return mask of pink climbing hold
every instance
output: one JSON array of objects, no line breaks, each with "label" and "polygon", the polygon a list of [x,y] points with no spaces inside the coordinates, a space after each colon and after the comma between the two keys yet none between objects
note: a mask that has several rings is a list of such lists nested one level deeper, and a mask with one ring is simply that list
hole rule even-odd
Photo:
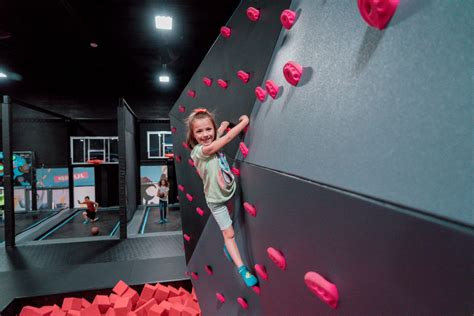
[{"label": "pink climbing hold", "polygon": [[199,278],[198,274],[195,272],[191,272],[190,274],[193,278],[194,280],[198,280]]},{"label": "pink climbing hold", "polygon": [[365,22],[370,26],[376,28],[380,30],[384,29],[388,24],[395,13],[399,4],[399,0],[358,0],[357,2],[360,13]]},{"label": "pink climbing hold", "polygon": [[277,267],[284,271],[285,269],[286,271],[286,260],[282,252],[272,247],[269,247],[267,250],[268,257],[277,265]]},{"label": "pink climbing hold", "polygon": [[264,102],[267,94],[266,90],[265,90],[261,87],[256,87],[255,90],[255,94],[258,100],[262,102]]},{"label": "pink climbing hold", "polygon": [[223,26],[220,30],[220,34],[225,38],[230,38],[231,34],[231,29],[229,27]]},{"label": "pink climbing hold", "polygon": [[182,147],[189,150],[189,146],[186,142],[182,142]]},{"label": "pink climbing hold", "polygon": [[182,159],[180,155],[176,155],[175,158],[175,159],[178,163],[181,162]]},{"label": "pink climbing hold", "polygon": [[278,94],[279,90],[279,86],[272,80],[268,80],[265,82],[265,86],[268,93],[274,100]]},{"label": "pink climbing hold", "polygon": [[231,171],[234,175],[239,176],[240,176],[240,170],[234,167],[231,167]]},{"label": "pink climbing hold", "polygon": [[203,77],[203,79],[202,80],[205,85],[209,87],[212,85],[212,79],[211,79],[207,77]]},{"label": "pink climbing hold", "polygon": [[186,107],[183,105],[179,105],[178,110],[179,112],[184,113],[186,111]]},{"label": "pink climbing hold", "polygon": [[191,237],[187,234],[183,234],[184,239],[189,242],[191,239]]},{"label": "pink climbing hold", "polygon": [[247,301],[243,298],[242,297],[238,297],[237,300],[237,301],[241,306],[242,308],[246,310],[248,309],[248,305]]},{"label": "pink climbing hold", "polygon": [[193,196],[191,194],[187,193],[186,196],[186,197],[191,203],[193,200]]},{"label": "pink climbing hold", "polygon": [[218,79],[217,82],[217,83],[221,88],[226,89],[227,89],[228,85],[228,82],[222,79]]},{"label": "pink climbing hold", "polygon": [[288,83],[292,84],[290,85],[296,86],[299,82],[301,78],[303,71],[303,67],[297,63],[293,61],[288,61],[283,68],[283,72],[284,76]]},{"label": "pink climbing hold", "polygon": [[264,280],[268,280],[268,274],[266,270],[265,266],[259,264],[255,264],[254,268],[258,275]]},{"label": "pink climbing hold", "polygon": [[188,164],[192,167],[196,166],[195,165],[194,161],[192,160],[194,159],[189,158],[188,160]]},{"label": "pink climbing hold", "polygon": [[197,97],[196,96],[196,92],[193,90],[188,90],[187,93],[187,95],[193,98]]},{"label": "pink climbing hold", "polygon": [[328,281],[323,277],[319,274],[313,271],[305,273],[304,280],[309,290],[311,291],[327,304],[333,308],[337,307],[339,299],[339,295],[337,287],[332,283]]},{"label": "pink climbing hold", "polygon": [[171,131],[172,133],[176,133],[177,130],[176,127],[171,127]]},{"label": "pink climbing hold", "polygon": [[222,304],[223,303],[225,302],[225,298],[223,294],[219,293],[216,293],[216,297],[218,301],[219,300]]},{"label": "pink climbing hold", "polygon": [[246,143],[241,142],[239,145],[240,150],[242,154],[245,157],[243,158],[247,157],[249,151],[246,145],[244,144]]},{"label": "pink climbing hold", "polygon": [[251,287],[254,292],[258,295],[260,295],[261,291],[260,287],[257,285]]},{"label": "pink climbing hold", "polygon": [[256,217],[257,213],[256,207],[251,204],[247,202],[244,202],[243,207],[244,205],[244,208],[248,214],[254,217]]},{"label": "pink climbing hold", "polygon": [[283,11],[282,12],[280,16],[280,20],[284,28],[289,30],[290,29],[291,29],[295,22],[296,18],[296,12],[295,12],[291,10],[287,9]]},{"label": "pink climbing hold", "polygon": [[260,10],[257,9],[253,7],[249,7],[246,12],[247,16],[250,20],[255,22],[256,21],[259,19],[260,15]]},{"label": "pink climbing hold", "polygon": [[213,271],[211,266],[207,265],[205,265],[205,270],[209,275],[213,275]]},{"label": "pink climbing hold", "polygon": [[200,208],[198,207],[197,206],[196,211],[200,216],[203,216],[204,215],[204,211]]},{"label": "pink climbing hold", "polygon": [[239,70],[237,73],[237,77],[244,83],[248,83],[248,82],[250,78],[250,74],[242,70]]},{"label": "pink climbing hold", "polygon": [[183,185],[179,184],[178,185],[178,189],[183,192],[185,191],[185,189]]}]

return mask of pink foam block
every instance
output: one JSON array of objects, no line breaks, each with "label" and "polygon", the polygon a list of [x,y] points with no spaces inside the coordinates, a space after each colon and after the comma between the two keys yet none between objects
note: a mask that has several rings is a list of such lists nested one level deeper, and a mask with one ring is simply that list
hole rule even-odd
[{"label": "pink foam block", "polygon": [[193,201],[193,196],[191,194],[187,193],[186,196],[186,197],[190,202]]},{"label": "pink foam block", "polygon": [[244,298],[240,297],[239,298],[238,296],[237,301],[242,308],[246,310],[247,310],[249,306],[247,302]]},{"label": "pink foam block", "polygon": [[145,284],[140,294],[140,299],[145,300],[143,301],[148,301],[154,297],[155,288],[156,287],[150,284]]},{"label": "pink foam block", "polygon": [[51,315],[53,311],[61,311],[61,309],[56,305],[52,305],[54,306],[48,305],[50,306],[43,306],[39,308],[38,309],[38,310],[42,316],[49,316]]},{"label": "pink foam block", "polygon": [[290,29],[291,29],[294,24],[296,20],[296,12],[295,12],[291,10],[287,9],[283,11],[282,12],[280,16],[280,20],[284,28],[289,30]]},{"label": "pink foam block", "polygon": [[188,150],[190,149],[188,144],[186,142],[182,142],[182,147]]},{"label": "pink foam block", "polygon": [[248,214],[254,217],[256,217],[257,213],[255,206],[247,202],[244,202],[243,207],[244,205],[244,208]]},{"label": "pink foam block", "polygon": [[169,291],[169,296],[168,298],[176,296],[179,296],[180,295],[179,290],[169,285],[168,287]]},{"label": "pink foam block", "polygon": [[227,89],[228,85],[228,82],[227,81],[222,79],[218,79],[217,82],[217,83],[221,88],[226,89]]},{"label": "pink foam block", "polygon": [[178,111],[182,113],[184,113],[186,111],[186,107],[183,105],[179,105],[178,107]]},{"label": "pink foam block", "polygon": [[272,80],[268,80],[265,82],[265,86],[268,93],[274,100],[278,94],[279,90],[279,86]]},{"label": "pink foam block", "polygon": [[261,291],[260,287],[257,285],[253,286],[252,285],[252,290],[258,295],[260,295]]},{"label": "pink foam block", "polygon": [[132,301],[127,297],[118,297],[116,301],[113,308],[115,310],[116,316],[127,316],[127,313],[131,311],[132,309]]},{"label": "pink foam block", "polygon": [[268,280],[268,274],[264,265],[257,264],[256,263],[254,267],[258,275],[264,280]]},{"label": "pink foam block", "polygon": [[255,90],[255,94],[257,98],[259,101],[264,102],[266,98],[267,92],[261,87],[256,87]]},{"label": "pink foam block", "polygon": [[158,283],[157,283],[155,287],[155,291],[154,298],[158,304],[167,299],[170,293],[170,292],[169,288]]},{"label": "pink foam block", "polygon": [[49,315],[52,316],[66,316],[67,314],[68,313],[61,311],[63,310],[55,310]]},{"label": "pink foam block", "polygon": [[200,314],[199,310],[194,309],[190,307],[186,307],[183,309],[182,316],[199,316]]},{"label": "pink foam block", "polygon": [[81,307],[83,308],[86,308],[90,306],[92,304],[84,298],[81,299],[82,305]]},{"label": "pink foam block", "polygon": [[337,287],[332,283],[328,281],[323,277],[319,274],[311,271],[306,273],[304,277],[305,283],[309,290],[319,297],[324,302],[333,308],[337,307],[339,299],[339,295]]},{"label": "pink foam block", "polygon": [[213,270],[211,266],[207,265],[205,265],[205,270],[209,275],[213,275]]},{"label": "pink foam block", "polygon": [[68,316],[81,316],[81,312],[79,311],[72,310],[68,312],[67,315]]},{"label": "pink foam block", "polygon": [[138,292],[131,288],[129,288],[122,296],[122,297],[126,297],[130,298],[130,299],[132,303],[132,307],[133,309],[136,305],[139,299],[139,295]]},{"label": "pink foam block", "polygon": [[196,94],[195,90],[193,90],[191,89],[187,91],[187,95],[193,98],[197,97],[196,96]]},{"label": "pink foam block", "polygon": [[147,315],[149,310],[152,306],[157,305],[156,300],[153,298],[150,299],[144,303],[139,307],[135,309],[135,314],[136,312],[137,316],[145,316]]},{"label": "pink foam block", "polygon": [[244,145],[246,144],[242,142],[239,144],[239,148],[241,152],[244,157],[244,158],[248,156],[249,151],[246,145]]},{"label": "pink foam block", "polygon": [[253,7],[249,7],[246,11],[247,16],[250,20],[255,22],[256,21],[259,19],[260,15],[260,10],[257,9]]},{"label": "pink foam block", "polygon": [[81,309],[82,305],[82,299],[78,298],[68,297],[63,299],[63,303],[61,307],[62,310],[67,312],[73,310],[79,311]]},{"label": "pink foam block", "polygon": [[203,79],[202,80],[205,85],[209,87],[212,85],[212,79],[207,77],[203,77]]},{"label": "pink foam block", "polygon": [[109,300],[112,307],[114,305],[116,301],[119,296],[116,294],[112,293],[109,296]]},{"label": "pink foam block", "polygon": [[37,307],[29,306],[24,306],[21,311],[20,314],[20,316],[42,316],[44,315],[40,314],[39,310]]},{"label": "pink foam block", "polygon": [[106,295],[96,295],[92,304],[97,306],[99,308],[100,312],[100,313],[104,313],[108,310],[111,305],[111,303],[109,297]]},{"label": "pink foam block", "polygon": [[178,189],[183,192],[185,191],[185,189],[183,185],[179,184],[178,185]]},{"label": "pink foam block", "polygon": [[106,316],[116,316],[115,310],[113,308],[109,308],[109,309],[105,315]]},{"label": "pink foam block", "polygon": [[196,211],[200,216],[203,216],[204,215],[204,211],[200,208],[198,207],[197,206]]},{"label": "pink foam block", "polygon": [[131,311],[127,313],[127,316],[139,316],[133,311]]},{"label": "pink foam block", "polygon": [[234,175],[239,176],[240,176],[240,170],[238,168],[232,167],[231,166],[231,170]]},{"label": "pink foam block", "polygon": [[170,307],[169,316],[182,316],[183,311],[185,308],[185,306],[180,303],[175,303]]},{"label": "pink foam block", "polygon": [[230,38],[231,34],[231,29],[229,27],[223,26],[222,26],[220,30],[220,34],[225,38]]},{"label": "pink foam block", "polygon": [[303,71],[303,67],[297,63],[293,61],[290,61],[285,64],[283,68],[283,72],[284,76],[288,83],[289,83],[294,86],[296,86],[299,82],[301,78]]},{"label": "pink foam block", "polygon": [[357,2],[360,13],[365,22],[370,26],[376,28],[380,30],[384,29],[388,24],[395,13],[399,4],[399,0],[358,0]]},{"label": "pink foam block", "polygon": [[181,162],[182,158],[180,155],[176,155],[175,158],[175,159],[179,164]]},{"label": "pink foam block", "polygon": [[250,74],[242,70],[239,70],[237,73],[237,77],[244,83],[248,83],[248,82],[250,78]]},{"label": "pink foam block", "polygon": [[221,303],[225,303],[225,298],[223,294],[221,293],[216,293],[216,297],[218,301],[219,300]]},{"label": "pink foam block", "polygon": [[198,280],[199,278],[199,277],[198,273],[194,272],[192,272],[190,273],[191,277],[195,280]]},{"label": "pink foam block", "polygon": [[187,234],[183,234],[184,239],[189,242],[191,239],[191,237]]},{"label": "pink foam block", "polygon": [[188,164],[192,167],[196,166],[195,165],[194,161],[190,158],[189,160],[188,158]]},{"label": "pink foam block", "polygon": [[286,260],[282,252],[272,247],[269,247],[267,250],[267,254],[270,259],[277,265],[277,267],[284,271],[285,269],[286,271]]},{"label": "pink foam block", "polygon": [[[101,316],[101,311],[100,311],[98,306],[96,305],[90,305],[90,306],[82,310],[81,309],[80,315],[83,316]],[[107,311],[106,309],[104,313]]]}]

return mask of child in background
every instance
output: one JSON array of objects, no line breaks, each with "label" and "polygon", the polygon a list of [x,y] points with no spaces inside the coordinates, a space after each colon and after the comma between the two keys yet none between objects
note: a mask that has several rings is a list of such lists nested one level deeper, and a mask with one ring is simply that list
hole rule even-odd
[{"label": "child in background", "polygon": [[90,222],[95,222],[100,218],[96,216],[97,209],[99,206],[98,202],[91,201],[89,196],[86,196],[82,202],[79,199],[78,202],[80,204],[86,204],[87,208],[86,212],[83,212],[82,215],[84,219],[84,220],[83,224],[87,224],[90,220]]},{"label": "child in background", "polygon": [[159,223],[162,224],[169,221],[166,219],[167,214],[168,198],[169,188],[169,184],[166,178],[162,178],[159,183],[158,190],[159,203],[160,211],[160,219]]},{"label": "child in background", "polygon": [[186,120],[188,129],[187,138],[187,144],[192,149],[191,156],[202,179],[204,187],[204,194],[208,205],[223,234],[225,244],[224,251],[229,259],[232,259],[246,285],[249,287],[256,285],[258,281],[256,277],[249,271],[247,266],[243,264],[235,239],[234,232],[231,219],[227,208],[225,202],[232,198],[235,192],[236,184],[225,157],[223,153],[219,152],[222,148],[242,132],[249,123],[249,119],[246,115],[242,115],[239,119],[239,123],[223,136],[222,135],[229,125],[225,120],[217,130],[217,127],[213,115],[205,109],[195,109]]}]

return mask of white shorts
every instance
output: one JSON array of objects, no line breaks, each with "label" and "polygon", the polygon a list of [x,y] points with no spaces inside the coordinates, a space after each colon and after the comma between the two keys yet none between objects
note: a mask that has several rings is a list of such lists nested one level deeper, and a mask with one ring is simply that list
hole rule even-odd
[{"label": "white shorts", "polygon": [[230,217],[229,212],[224,201],[224,203],[211,203],[209,202],[207,203],[216,221],[219,226],[221,231],[226,229],[232,226],[232,221]]}]

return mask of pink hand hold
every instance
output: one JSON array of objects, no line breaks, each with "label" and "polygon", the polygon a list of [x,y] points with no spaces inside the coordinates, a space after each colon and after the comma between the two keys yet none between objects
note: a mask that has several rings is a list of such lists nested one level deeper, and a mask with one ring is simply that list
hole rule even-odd
[{"label": "pink hand hold", "polygon": [[222,304],[223,303],[225,302],[225,298],[223,294],[219,293],[216,293],[216,297],[218,301],[219,300]]},{"label": "pink hand hold", "polygon": [[246,310],[248,309],[248,305],[247,301],[243,298],[242,297],[238,297],[237,301],[241,306],[242,308]]},{"label": "pink hand hold", "polygon": [[211,266],[207,265],[205,265],[205,270],[209,275],[213,275],[213,271]]},{"label": "pink hand hold", "polygon": [[220,30],[220,34],[225,38],[230,38],[231,34],[231,29],[229,27],[223,26]]},{"label": "pink hand hold", "polygon": [[196,96],[196,92],[193,90],[188,90],[187,93],[187,95],[193,98],[197,97]]},{"label": "pink hand hold", "polygon": [[209,87],[212,85],[212,79],[211,79],[207,77],[203,77],[203,79],[202,80],[205,85]]},{"label": "pink hand hold", "polygon": [[192,167],[196,166],[195,165],[194,161],[190,158],[189,160],[188,158],[188,164]]},{"label": "pink hand hold", "polygon": [[284,271],[285,269],[286,271],[286,260],[283,254],[278,250],[272,247],[269,247],[267,250],[268,257],[277,265],[277,267]]},{"label": "pink hand hold", "polygon": [[240,152],[241,150],[243,157],[244,155],[244,159],[247,156],[249,151],[246,145],[244,145],[246,144],[242,142],[239,144]]},{"label": "pink hand hold", "polygon": [[244,209],[248,212],[247,213],[254,217],[256,217],[257,213],[256,207],[251,204],[247,202],[244,202],[243,207],[244,205]]},{"label": "pink hand hold", "polygon": [[184,239],[189,242],[191,239],[191,237],[187,234],[183,234]]},{"label": "pink hand hold", "polygon": [[337,287],[332,283],[328,281],[322,276],[315,272],[307,272],[304,277],[304,280],[309,290],[311,291],[327,304],[333,308],[337,307],[339,299],[339,295]]},{"label": "pink hand hold", "polygon": [[179,112],[184,113],[186,110],[185,106],[181,105],[180,104],[178,108]]},{"label": "pink hand hold", "polygon": [[190,274],[193,278],[194,280],[198,280],[199,278],[198,274],[195,272],[191,272]]},{"label": "pink hand hold", "polygon": [[259,101],[264,102],[267,94],[266,90],[265,90],[261,87],[256,87],[255,92],[256,96]]},{"label": "pink hand hold", "polygon": [[242,70],[239,70],[237,73],[238,78],[244,83],[248,83],[248,82],[250,78],[250,74]]},{"label": "pink hand hold", "polygon": [[259,286],[257,285],[253,286],[252,285],[252,290],[258,295],[260,295],[261,291]]},{"label": "pink hand hold", "polygon": [[280,16],[280,20],[284,28],[289,30],[290,29],[291,29],[295,22],[296,18],[296,12],[295,12],[291,10],[287,9],[283,11],[282,12]]},{"label": "pink hand hold", "polygon": [[360,13],[365,22],[370,26],[376,28],[380,30],[384,29],[388,24],[395,13],[399,4],[399,0],[358,0],[357,2]]},{"label": "pink hand hold", "polygon": [[253,7],[249,7],[246,12],[247,16],[250,20],[255,22],[256,21],[259,19],[260,15],[260,11],[257,9]]},{"label": "pink hand hold", "polygon": [[265,86],[268,93],[274,100],[278,94],[279,90],[279,86],[275,84],[275,82],[271,80],[267,80],[265,83]]},{"label": "pink hand hold", "polygon": [[178,163],[181,162],[182,159],[180,155],[176,155],[175,158],[175,159]]},{"label": "pink hand hold", "polygon": [[189,147],[187,143],[186,142],[182,142],[182,147],[189,150]]},{"label": "pink hand hold", "polygon": [[179,184],[178,185],[178,189],[183,192],[185,191],[185,189],[183,185]]},{"label": "pink hand hold", "polygon": [[221,88],[226,89],[227,89],[228,85],[227,81],[226,81],[222,79],[218,79],[217,82],[217,83]]},{"label": "pink hand hold", "polygon": [[193,200],[193,196],[191,194],[187,193],[186,196],[186,197],[191,203]]},{"label": "pink hand hold", "polygon": [[172,133],[176,133],[177,130],[176,127],[171,127],[171,131]]},{"label": "pink hand hold", "polygon": [[200,216],[203,216],[204,215],[204,211],[200,208],[198,207],[197,206],[196,211]]},{"label": "pink hand hold", "polygon": [[230,127],[229,127],[227,127],[225,131],[226,131],[227,134],[231,129]]},{"label": "pink hand hold", "polygon": [[240,176],[240,170],[234,167],[231,167],[231,170],[234,175],[239,176]]},{"label": "pink hand hold", "polygon": [[255,264],[255,266],[254,267],[258,275],[264,280],[268,280],[268,274],[266,270],[265,266],[259,264]]},{"label": "pink hand hold", "polygon": [[299,82],[301,78],[303,71],[303,67],[297,63],[293,61],[288,61],[285,65],[283,69],[283,73],[285,78],[287,82],[294,86],[296,86]]}]

